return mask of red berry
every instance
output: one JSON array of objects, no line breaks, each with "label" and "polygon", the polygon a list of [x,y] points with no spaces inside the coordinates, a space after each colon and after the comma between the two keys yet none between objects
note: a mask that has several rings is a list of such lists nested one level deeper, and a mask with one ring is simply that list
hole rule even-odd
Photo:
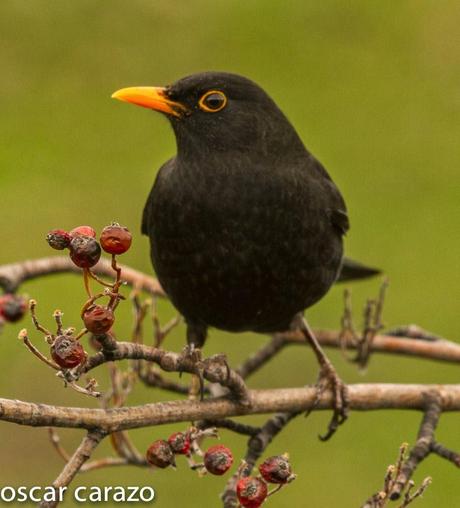
[{"label": "red berry", "polygon": [[147,450],[146,455],[146,459],[150,464],[160,468],[165,468],[169,466],[175,466],[175,460],[173,451],[171,447],[167,441],[163,440],[157,440],[151,444]]},{"label": "red berry", "polygon": [[54,361],[62,368],[69,369],[81,364],[84,360],[86,356],[85,352],[81,344],[71,336],[61,335],[56,338],[56,339],[50,349],[51,355]]},{"label": "red berry", "polygon": [[222,475],[232,466],[233,462],[233,456],[229,448],[223,445],[216,445],[209,448],[205,454],[204,459],[204,463],[206,468],[209,473],[216,475]]},{"label": "red berry", "polygon": [[240,479],[237,484],[237,497],[242,507],[249,508],[256,508],[260,507],[267,497],[268,491],[267,484],[262,479],[248,476]]},{"label": "red berry", "polygon": [[71,240],[70,247],[70,256],[75,265],[82,268],[89,268],[95,265],[99,261],[101,254],[101,249],[98,243],[94,238],[86,236],[76,236]]},{"label": "red berry", "polygon": [[62,250],[70,246],[71,237],[69,233],[60,229],[50,230],[46,237],[46,240],[50,246],[54,249],[58,250]]},{"label": "red berry", "polygon": [[5,294],[0,297],[0,316],[4,318],[7,322],[16,322],[20,320],[24,315],[27,309],[27,303],[23,297],[12,294]]},{"label": "red berry", "polygon": [[101,234],[100,241],[102,248],[108,253],[117,255],[122,254],[130,248],[132,240],[132,236],[128,229],[116,223],[114,223],[104,228]]},{"label": "red berry", "polygon": [[88,226],[78,226],[70,231],[69,235],[73,238],[77,236],[87,236],[92,238],[96,238],[96,232],[92,227]]},{"label": "red berry", "polygon": [[115,319],[112,309],[105,306],[99,305],[93,305],[84,312],[83,316],[83,320],[86,328],[91,332],[95,334],[103,334],[109,331],[113,324]]},{"label": "red berry", "polygon": [[268,458],[259,466],[259,470],[264,480],[270,483],[281,484],[287,483],[293,480],[295,476],[292,472],[291,464],[289,462],[287,455],[282,455],[280,456],[273,456]]},{"label": "red berry", "polygon": [[179,454],[188,455],[190,451],[190,445],[191,445],[189,433],[178,432],[173,434],[168,438],[168,442],[170,446],[174,453]]}]

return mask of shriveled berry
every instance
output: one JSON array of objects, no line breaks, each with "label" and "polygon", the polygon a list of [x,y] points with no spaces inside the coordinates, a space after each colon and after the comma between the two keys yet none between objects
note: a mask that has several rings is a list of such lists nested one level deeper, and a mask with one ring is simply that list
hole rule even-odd
[{"label": "shriveled berry", "polygon": [[101,249],[99,244],[94,238],[87,236],[76,236],[71,240],[70,247],[70,256],[75,265],[81,268],[89,268],[95,265],[99,261],[101,254]]},{"label": "shriveled berry", "polygon": [[289,463],[288,456],[285,454],[278,456],[273,456],[266,459],[259,467],[259,471],[265,481],[270,483],[281,484],[287,483],[293,480],[295,476],[292,472],[291,464]]},{"label": "shriveled berry", "polygon": [[46,237],[46,240],[50,246],[54,249],[58,250],[62,250],[69,247],[71,241],[71,237],[69,233],[61,229],[50,230]]},{"label": "shriveled berry", "polygon": [[24,315],[27,309],[27,303],[23,297],[17,295],[9,294],[5,294],[0,297],[0,316],[5,320],[9,322],[16,322],[20,320]]},{"label": "shriveled berry", "polygon": [[69,235],[73,238],[77,236],[87,236],[92,238],[96,238],[96,232],[92,227],[88,226],[78,226],[70,231]]},{"label": "shriveled berry", "polygon": [[167,440],[157,440],[151,444],[147,450],[146,455],[146,459],[150,464],[160,468],[165,468],[169,466],[175,466],[175,459],[173,451]]},{"label": "shriveled berry", "polygon": [[249,508],[259,508],[266,499],[268,492],[267,484],[262,479],[249,476],[240,479],[237,484],[237,497],[242,507]]},{"label": "shriveled berry", "polygon": [[113,311],[109,308],[105,306],[99,305],[93,305],[84,312],[83,316],[83,320],[86,328],[91,332],[95,334],[101,334],[105,333],[109,331],[113,324],[115,319]]},{"label": "shriveled berry", "polygon": [[188,455],[190,451],[190,446],[191,444],[189,434],[181,432],[177,432],[168,437],[168,442],[171,448],[175,454],[181,454]]},{"label": "shriveled berry", "polygon": [[62,368],[69,369],[81,364],[84,360],[86,356],[85,352],[81,344],[71,336],[61,335],[56,338],[56,339],[52,345],[50,350],[53,360]]},{"label": "shriveled berry", "polygon": [[222,475],[232,466],[233,462],[233,457],[232,453],[229,448],[223,445],[216,445],[209,448],[205,454],[204,459],[204,463],[207,471],[215,475]]},{"label": "shriveled berry", "polygon": [[108,253],[117,255],[122,254],[130,248],[132,240],[132,236],[129,230],[125,227],[121,226],[116,223],[114,223],[104,228],[101,234],[100,241],[102,248]]}]

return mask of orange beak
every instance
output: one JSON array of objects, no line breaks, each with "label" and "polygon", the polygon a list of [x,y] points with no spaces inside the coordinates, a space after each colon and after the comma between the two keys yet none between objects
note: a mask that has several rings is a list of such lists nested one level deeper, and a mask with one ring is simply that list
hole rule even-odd
[{"label": "orange beak", "polygon": [[137,105],[158,111],[174,116],[179,117],[187,111],[187,108],[181,103],[169,100],[166,94],[166,89],[161,87],[127,87],[114,92],[111,97],[119,100]]}]

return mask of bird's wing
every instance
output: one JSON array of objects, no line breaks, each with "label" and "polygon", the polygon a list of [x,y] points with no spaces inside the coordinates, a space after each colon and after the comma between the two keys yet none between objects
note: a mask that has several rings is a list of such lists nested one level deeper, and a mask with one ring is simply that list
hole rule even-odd
[{"label": "bird's wing", "polygon": [[341,235],[345,235],[349,228],[349,221],[347,213],[343,210],[339,209],[333,209],[329,211],[329,217],[332,224],[339,232]]},{"label": "bird's wing", "polygon": [[154,190],[157,184],[161,179],[166,178],[168,173],[172,168],[174,164],[175,158],[171,158],[166,162],[162,165],[158,172],[157,176],[150,192],[147,199],[143,210],[141,226],[141,233],[148,236],[149,234],[149,229],[151,210],[152,207]]},{"label": "bird's wing", "polygon": [[326,197],[328,206],[327,213],[330,221],[332,225],[342,236],[346,234],[350,226],[345,203],[343,198],[327,171],[324,167],[313,155],[309,154],[309,165],[315,173],[320,182],[323,189],[323,195]]}]

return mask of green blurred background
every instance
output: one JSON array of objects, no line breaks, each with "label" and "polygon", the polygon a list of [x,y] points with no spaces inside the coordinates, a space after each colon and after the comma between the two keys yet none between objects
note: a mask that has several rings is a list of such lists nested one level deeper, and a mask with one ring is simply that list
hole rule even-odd
[{"label": "green blurred background", "polygon": [[[115,89],[131,85],[164,85],[195,71],[225,70],[249,76],[263,86],[292,120],[309,149],[325,164],[347,200],[352,227],[345,244],[350,255],[387,271],[391,281],[384,321],[390,326],[413,322],[456,341],[458,329],[459,293],[459,237],[458,233],[460,101],[460,4],[454,0],[386,2],[324,0],[258,1],[160,0],[102,1],[2,0],[0,7],[0,229],[1,235],[0,264],[52,254],[43,237],[50,228],[90,224],[99,229],[115,218],[138,233],[142,207],[159,165],[174,153],[176,143],[166,121],[159,115],[110,100]],[[267,450],[267,455],[289,451],[299,480],[269,501],[267,506],[356,507],[380,487],[386,467],[392,462],[402,441],[414,441],[421,414],[408,412],[356,413],[329,443],[318,442],[317,434],[324,430],[330,415],[325,413],[297,419]],[[153,485],[157,490],[157,506],[217,506],[223,478],[197,478],[180,460],[178,472],[130,468],[108,469],[77,477],[74,485]],[[96,406],[95,402],[62,387],[51,372],[34,360],[15,338],[22,324],[7,327],[0,339],[0,396],[47,403]],[[46,431],[0,423],[1,485],[50,484],[63,465],[48,443]],[[335,352],[330,353],[345,381],[458,383],[458,367],[420,360],[374,356],[364,377]],[[43,323],[52,326],[50,314],[57,306],[65,312],[66,324],[78,326],[78,310],[85,296],[80,278],[58,276],[27,284],[21,289],[38,300]],[[291,347],[249,381],[252,387],[299,386],[316,379],[317,367],[310,351]],[[452,465],[433,456],[418,470],[416,481],[431,474],[433,483],[417,507],[460,506],[459,473]],[[248,334],[234,336],[214,331],[204,353],[227,351],[233,366],[266,341],[265,337]],[[337,287],[307,315],[315,327],[338,327],[343,287]],[[437,436],[451,448],[460,449],[459,415],[444,415]],[[147,240],[137,234],[133,247],[123,261],[151,273]],[[379,280],[352,285],[358,322],[364,299],[377,293]],[[134,431],[131,436],[142,450],[150,442],[184,426]],[[132,404],[166,399],[166,394],[137,387]],[[222,432],[222,441],[231,445],[237,458],[244,453],[245,439]],[[125,303],[117,329],[120,338],[130,332],[130,307]],[[61,431],[64,445],[71,451],[81,439],[81,431]],[[178,329],[166,345],[175,350],[182,348],[184,329]],[[164,321],[175,313],[167,302],[159,307]],[[106,387],[106,371],[101,368],[96,377]],[[42,347],[42,338],[33,332],[32,338]]]}]

